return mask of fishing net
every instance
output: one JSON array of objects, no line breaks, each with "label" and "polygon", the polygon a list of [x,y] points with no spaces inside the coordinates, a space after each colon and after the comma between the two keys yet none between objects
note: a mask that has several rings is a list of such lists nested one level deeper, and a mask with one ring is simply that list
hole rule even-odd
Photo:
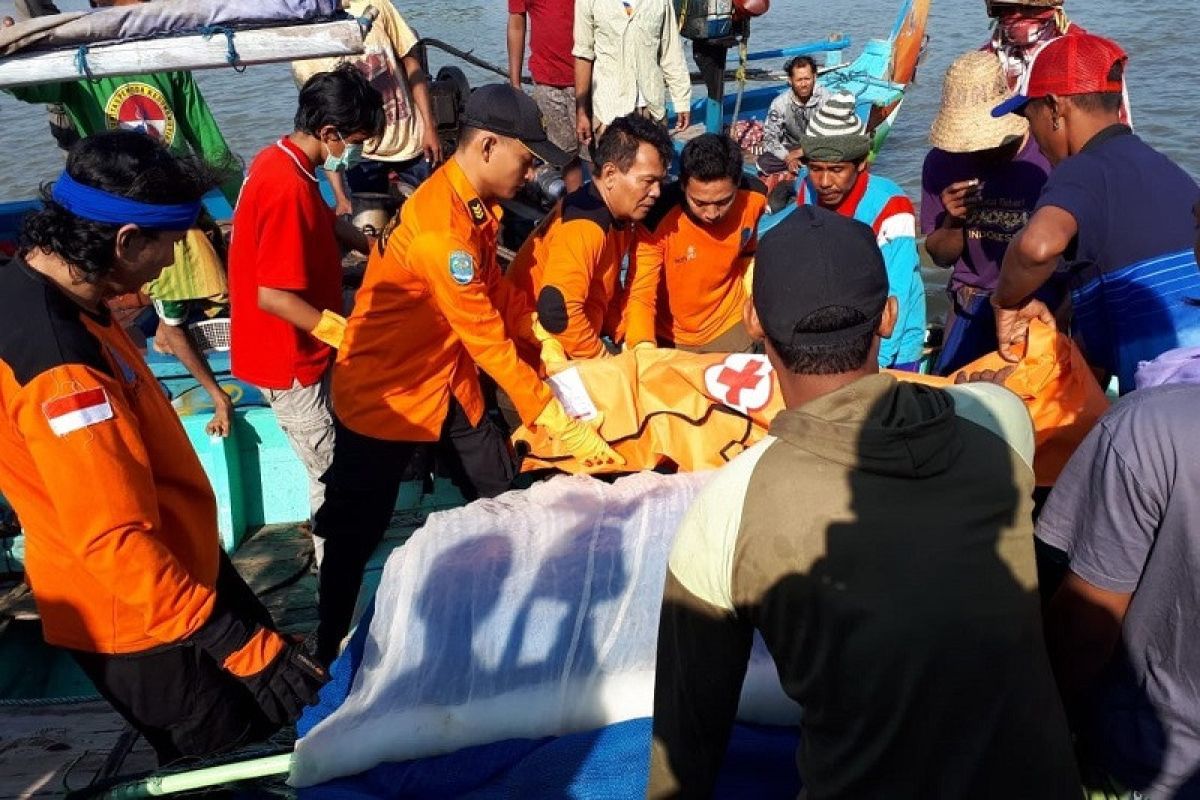
[{"label": "fishing net", "polygon": [[[610,484],[592,478],[560,476],[529,489],[433,516],[386,564],[349,693],[339,707],[298,741],[290,782],[304,787],[366,770],[378,764],[434,756],[485,743],[539,738],[588,731],[651,715],[658,616],[669,551],[677,524],[709,474],[638,474]],[[798,722],[798,707],[782,693],[775,669],[760,641],[756,644],[738,716],[756,722],[784,724]]]}]

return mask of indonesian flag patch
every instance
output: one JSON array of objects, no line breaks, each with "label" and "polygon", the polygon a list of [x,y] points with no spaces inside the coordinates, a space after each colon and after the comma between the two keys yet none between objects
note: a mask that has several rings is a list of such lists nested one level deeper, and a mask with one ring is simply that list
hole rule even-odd
[{"label": "indonesian flag patch", "polygon": [[62,437],[89,426],[112,419],[114,412],[106,392],[101,386],[79,391],[45,402],[42,407],[44,413],[52,430],[57,436]]}]

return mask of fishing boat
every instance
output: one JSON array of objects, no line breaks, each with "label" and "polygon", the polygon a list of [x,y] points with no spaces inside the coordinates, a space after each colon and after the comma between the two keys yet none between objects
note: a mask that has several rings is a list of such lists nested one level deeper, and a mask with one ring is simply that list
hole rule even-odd
[{"label": "fishing boat", "polygon": [[[295,525],[309,516],[305,473],[259,392],[230,375],[227,324],[216,320],[195,331],[222,388],[235,399],[235,423],[230,437],[211,439],[203,430],[211,409],[206,396],[176,360],[147,348],[147,361],[174,404],[217,494],[221,541],[257,592],[268,594],[271,611],[288,631],[307,632],[315,624],[315,581],[309,573],[307,537],[296,534]],[[67,657],[42,644],[26,591],[11,582],[0,604],[0,704],[21,718],[12,729],[26,738],[13,752],[28,754],[43,746],[28,774],[32,782],[50,762],[52,781],[59,781],[81,746],[102,752],[82,781],[95,787],[114,784],[114,776],[149,767],[144,751],[139,763],[129,730],[123,728]],[[779,64],[799,54],[821,57],[820,82],[830,88],[851,91],[858,99],[858,112],[874,135],[875,151],[882,147],[896,119],[923,50],[929,0],[903,0],[888,36],[870,40],[853,60],[843,58],[853,44],[847,36],[835,36],[805,45],[754,52],[739,47],[734,70],[722,69],[720,88],[693,103],[691,115],[698,122],[681,140],[704,131],[728,131],[737,121],[761,120],[782,87],[783,72],[756,64]],[[173,64],[176,68],[232,66],[230,51],[237,52],[240,65],[354,51],[354,25],[362,48],[359,21],[305,23],[340,26],[330,45],[331,29],[316,33],[299,25],[311,44],[306,51],[242,45],[247,36],[270,37],[271,26],[259,25],[213,39],[213,31],[192,34],[206,47],[196,62]],[[144,796],[287,772],[291,760],[286,748],[256,761],[245,756],[208,774],[162,775],[118,789],[114,796]],[[445,480],[406,484],[398,500],[393,529],[373,565],[377,578],[387,552],[423,524],[430,511],[455,507],[464,501]],[[95,75],[145,70],[144,54],[162,46],[152,39],[88,46],[86,67]],[[438,125],[451,136],[469,88],[461,71],[448,65],[436,73]],[[7,59],[0,58],[0,88],[27,80],[42,64],[65,80],[80,77],[79,61],[66,62],[61,51],[22,54],[18,71],[5,72]],[[0,203],[0,258],[14,251],[21,218],[38,204],[34,199]],[[22,550],[18,524],[0,519],[0,570],[19,576]],[[544,190],[516,208],[517,215],[537,220],[554,199]],[[501,69],[434,39],[425,44],[504,75]],[[205,203],[215,219],[229,219],[233,210],[215,193]],[[764,231],[791,210],[793,205],[763,219]],[[0,789],[29,790],[0,775]],[[61,731],[47,740],[45,730]]]}]

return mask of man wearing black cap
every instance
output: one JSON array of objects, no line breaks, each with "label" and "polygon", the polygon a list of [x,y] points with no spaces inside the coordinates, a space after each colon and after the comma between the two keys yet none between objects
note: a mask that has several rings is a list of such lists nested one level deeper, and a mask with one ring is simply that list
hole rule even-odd
[{"label": "man wearing black cap", "polygon": [[494,84],[478,88],[468,100],[457,152],[410,197],[373,252],[335,363],[332,386],[336,431],[333,464],[325,475],[326,499],[316,518],[315,533],[327,542],[320,577],[318,646],[321,659],[331,661],[349,627],[363,568],[389,523],[404,469],[417,447],[440,442],[452,463],[462,466],[455,481],[468,499],[496,496],[509,488],[517,469],[507,437],[486,412],[478,371],[486,372],[511,399],[524,424],[545,427],[584,465],[623,463],[591,426],[571,418],[535,372],[518,358],[514,338],[538,347],[532,332],[532,310],[501,276],[495,257],[501,199],[511,198],[532,176],[534,155],[553,164],[563,164],[567,156],[548,141],[535,102],[509,85]]},{"label": "man wearing black cap", "polygon": [[649,797],[708,797],[712,792],[730,735],[755,631],[760,632],[788,695],[803,707],[799,775],[812,797],[1078,797],[1079,784],[1067,729],[1042,642],[1031,524],[1033,438],[1028,416],[1017,397],[990,383],[937,389],[879,374],[876,358],[881,339],[891,335],[898,311],[871,228],[822,208],[805,206],[766,235],[759,246],[746,327],[764,343],[785,404],[765,440],[731,462],[705,488],[679,528],[670,558],[659,630]]}]

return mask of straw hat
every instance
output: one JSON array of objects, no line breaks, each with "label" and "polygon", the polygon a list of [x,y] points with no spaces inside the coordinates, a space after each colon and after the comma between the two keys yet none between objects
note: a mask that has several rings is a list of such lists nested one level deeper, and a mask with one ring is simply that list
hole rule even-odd
[{"label": "straw hat", "polygon": [[1011,114],[999,119],[991,117],[991,109],[1009,97],[1006,78],[996,54],[982,51],[976,51],[962,55],[952,63],[945,76],[941,106],[931,128],[930,144],[945,151],[958,153],[973,152],[995,148],[1025,136],[1029,126],[1023,117]]}]

